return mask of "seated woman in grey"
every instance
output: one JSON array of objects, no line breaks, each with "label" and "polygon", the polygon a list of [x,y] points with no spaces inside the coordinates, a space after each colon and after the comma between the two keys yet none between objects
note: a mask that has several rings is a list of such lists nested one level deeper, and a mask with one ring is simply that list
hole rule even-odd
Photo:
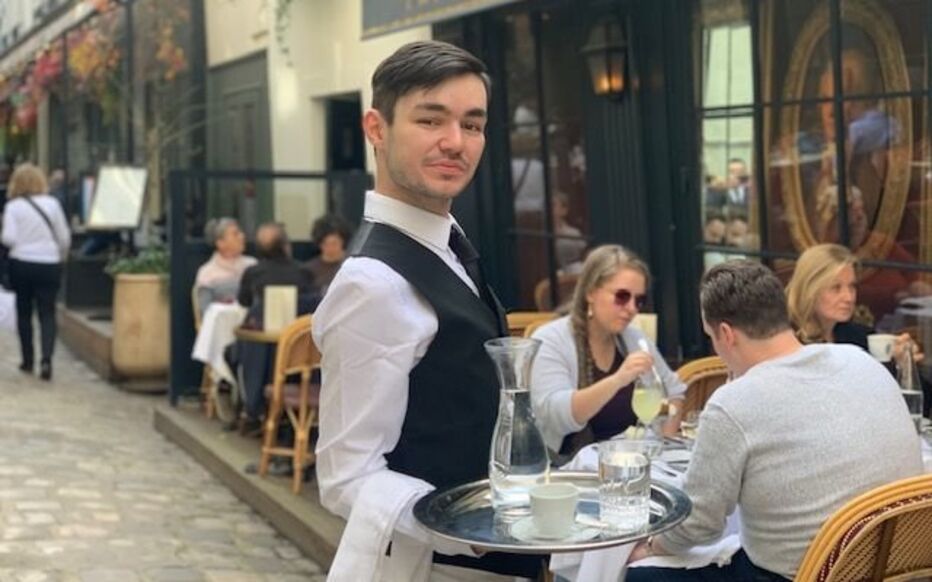
[{"label": "seated woman in grey", "polygon": [[235,301],[243,273],[248,267],[257,263],[256,259],[243,254],[245,247],[245,237],[236,220],[232,218],[220,218],[209,221],[205,227],[205,238],[214,244],[215,251],[209,260],[200,267],[196,276],[195,285],[198,307],[202,316],[210,303],[217,302],[231,303]]},{"label": "seated woman in grey", "polygon": [[[655,366],[662,380],[667,399],[681,398],[686,388],[664,362],[655,345],[637,328],[629,325],[646,303],[650,276],[648,266],[629,250],[617,245],[604,245],[593,250],[586,259],[571,302],[569,315],[544,325],[533,334],[542,344],[532,370],[531,397],[534,413],[548,448],[566,458],[587,444],[608,439],[635,424],[637,419],[632,407],[633,386],[639,375],[652,373],[651,366]],[[674,418],[664,431],[675,431],[678,421]],[[641,350],[645,341],[649,351]]]}]

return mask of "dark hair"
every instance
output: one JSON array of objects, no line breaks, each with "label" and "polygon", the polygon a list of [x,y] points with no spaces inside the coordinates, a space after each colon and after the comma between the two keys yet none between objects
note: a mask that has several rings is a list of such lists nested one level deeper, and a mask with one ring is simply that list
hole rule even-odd
[{"label": "dark hair", "polygon": [[724,321],[753,339],[766,339],[790,328],[785,295],[782,284],[772,271],[759,263],[748,260],[733,260],[715,266],[703,275],[700,287],[700,302],[704,320],[712,329]]},{"label": "dark hair", "polygon": [[318,247],[327,236],[334,234],[342,238],[345,246],[348,243],[352,235],[352,227],[342,217],[332,214],[328,214],[317,219],[313,224],[311,230],[311,239]]},{"label": "dark hair", "polygon": [[491,92],[491,81],[484,63],[472,54],[456,46],[440,41],[418,41],[403,45],[378,66],[372,77],[372,107],[378,111],[389,124],[393,122],[394,109],[398,99],[414,90],[433,88],[451,78],[469,74],[477,75],[485,85],[487,97]]},{"label": "dark hair", "polygon": [[[267,259],[271,259],[284,258],[290,256],[290,243],[285,228],[281,223],[270,222],[262,224],[257,232],[256,243],[256,249],[259,257]],[[258,234],[264,230],[273,230],[274,236],[267,241],[262,239]]]}]

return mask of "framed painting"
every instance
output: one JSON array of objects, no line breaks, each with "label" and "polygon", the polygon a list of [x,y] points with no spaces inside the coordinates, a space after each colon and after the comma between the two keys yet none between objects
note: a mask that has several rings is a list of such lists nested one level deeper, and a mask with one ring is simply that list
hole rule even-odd
[{"label": "framed painting", "polygon": [[[828,1],[817,6],[796,37],[782,88],[783,105],[779,111],[777,140],[764,142],[781,144],[780,187],[787,226],[794,247],[800,252],[820,242],[838,242],[839,165],[844,167],[850,243],[862,259],[885,259],[894,243],[908,199],[913,140],[912,99],[901,96],[910,90],[909,73],[900,37],[892,17],[874,0],[846,0],[842,12],[841,84],[845,99],[843,103],[844,151],[838,153],[835,112],[835,65],[830,48],[830,18]],[[816,96],[820,101],[802,101]],[[894,97],[877,98],[888,93]]]}]

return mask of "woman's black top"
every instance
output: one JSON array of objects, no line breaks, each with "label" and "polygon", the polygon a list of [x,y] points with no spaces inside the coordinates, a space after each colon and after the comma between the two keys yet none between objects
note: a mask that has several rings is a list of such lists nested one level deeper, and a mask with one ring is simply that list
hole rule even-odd
[{"label": "woman's black top", "polygon": [[[632,408],[633,382],[621,388],[589,421],[584,429],[578,432],[567,435],[562,442],[560,451],[561,455],[572,454],[586,444],[607,440],[637,423],[637,417]],[[593,365],[592,376],[592,384],[596,383],[613,374],[620,368],[626,356],[616,348],[614,359],[608,370],[602,370]]]}]

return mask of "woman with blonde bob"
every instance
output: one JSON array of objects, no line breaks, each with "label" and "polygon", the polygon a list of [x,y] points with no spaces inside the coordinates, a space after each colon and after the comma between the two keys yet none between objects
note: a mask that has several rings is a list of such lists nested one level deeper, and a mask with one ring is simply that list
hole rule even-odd
[{"label": "woman with blonde bob", "polygon": [[[544,325],[533,334],[542,344],[532,370],[531,397],[534,412],[548,448],[563,455],[570,455],[586,443],[609,439],[637,422],[631,402],[634,382],[654,366],[660,375],[668,398],[681,398],[686,388],[668,367],[654,344],[639,329],[629,324],[646,305],[650,276],[648,266],[632,252],[618,245],[605,245],[596,248],[586,258],[571,302],[569,315]],[[641,351],[645,341],[649,351]]]},{"label": "woman with blonde bob", "polygon": [[34,306],[38,312],[41,334],[40,378],[50,381],[52,374],[51,360],[56,336],[55,302],[61,279],[63,257],[70,247],[71,239],[65,216],[59,201],[48,193],[47,181],[42,171],[32,164],[21,164],[13,173],[9,181],[7,195],[9,199],[4,208],[1,241],[9,250],[9,273],[11,285],[16,295],[17,324],[22,356],[20,370],[32,374],[34,367],[34,353],[32,321]]},{"label": "woman with blonde bob", "polygon": [[[857,257],[846,247],[835,244],[820,244],[811,247],[802,253],[797,262],[793,275],[786,288],[788,311],[798,337],[804,343],[826,342],[852,344],[868,350],[867,336],[875,332],[871,328],[851,321],[857,302],[857,283],[859,264]],[[899,359],[910,339],[908,333],[898,336],[894,345],[894,355]],[[922,354],[917,353],[916,358],[921,360]]]}]

